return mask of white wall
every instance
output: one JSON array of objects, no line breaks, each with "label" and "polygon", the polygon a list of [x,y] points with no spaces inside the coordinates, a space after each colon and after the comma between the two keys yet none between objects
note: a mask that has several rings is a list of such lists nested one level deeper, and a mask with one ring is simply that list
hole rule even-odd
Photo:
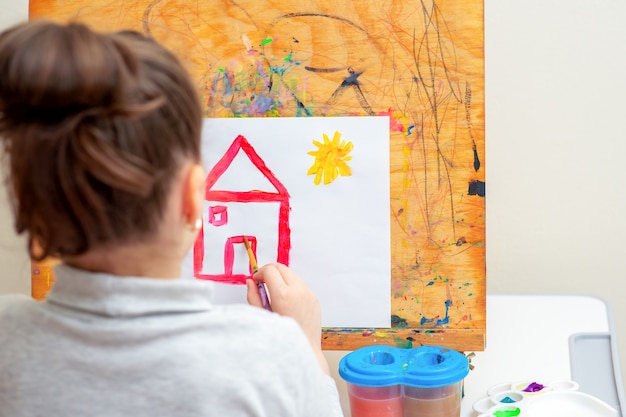
[{"label": "white wall", "polygon": [[[622,25],[626,14],[626,2],[619,0],[485,0],[487,156],[487,263],[488,291],[494,293],[577,293],[597,296],[609,302],[613,308],[621,347],[621,362],[626,365],[626,313],[624,264],[626,260],[626,168],[623,164],[626,154],[626,26]],[[3,271],[0,292],[19,291],[29,293],[28,260],[20,253],[24,243],[10,234],[10,212],[2,199],[0,205],[0,263]],[[26,0],[0,0],[0,27],[26,17]],[[559,326],[547,317],[534,317],[529,305],[529,319],[536,321],[538,326]]]},{"label": "white wall", "polygon": [[[3,180],[0,186],[0,268],[2,272],[0,279],[0,293],[16,293],[31,294],[30,272],[30,262],[25,250],[27,241],[22,237],[18,238],[14,233],[11,209],[8,203]],[[27,0],[0,0],[0,29],[27,19]],[[3,165],[0,176],[7,166]],[[2,165],[7,163],[0,158]]]},{"label": "white wall", "polygon": [[[487,279],[489,292],[542,293],[580,293],[598,296],[612,305],[620,341],[621,362],[626,365],[626,306],[625,298],[626,226],[626,31],[626,2],[619,0],[486,0],[486,84],[487,150],[486,159],[487,181]],[[547,317],[534,317],[529,305],[529,319],[535,320],[538,326],[559,326]]]}]

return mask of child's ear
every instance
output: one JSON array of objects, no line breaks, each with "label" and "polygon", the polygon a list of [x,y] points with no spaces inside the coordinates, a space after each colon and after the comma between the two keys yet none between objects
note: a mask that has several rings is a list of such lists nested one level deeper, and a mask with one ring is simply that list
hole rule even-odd
[{"label": "child's ear", "polygon": [[183,188],[183,194],[182,211],[184,218],[188,225],[193,226],[195,225],[197,220],[201,218],[201,214],[203,203],[205,187],[205,172],[201,164],[194,164],[190,166],[184,181]]}]

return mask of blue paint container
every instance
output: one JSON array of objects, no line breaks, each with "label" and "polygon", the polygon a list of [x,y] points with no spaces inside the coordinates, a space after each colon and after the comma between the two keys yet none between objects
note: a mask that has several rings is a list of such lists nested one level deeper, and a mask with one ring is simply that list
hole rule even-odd
[{"label": "blue paint container", "polygon": [[[368,417],[368,414],[359,413],[361,407],[355,407],[364,399],[357,396],[363,393],[375,392],[392,387],[399,387],[402,399],[402,417],[459,417],[463,380],[469,371],[469,361],[463,354],[443,346],[425,346],[409,349],[403,349],[390,346],[368,346],[354,351],[343,357],[339,364],[339,374],[347,382],[352,411],[357,411],[356,417]],[[375,414],[379,417],[395,416],[398,412],[394,407],[395,414]]]}]

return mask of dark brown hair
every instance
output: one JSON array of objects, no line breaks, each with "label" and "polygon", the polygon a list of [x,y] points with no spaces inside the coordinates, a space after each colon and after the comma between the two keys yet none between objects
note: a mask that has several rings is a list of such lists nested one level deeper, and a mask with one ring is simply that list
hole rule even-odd
[{"label": "dark brown hair", "polygon": [[200,161],[201,106],[194,85],[176,57],[153,40],[136,32],[97,33],[81,23],[58,24],[46,21],[34,21],[16,26],[0,34],[0,134],[9,162],[7,182],[15,215],[15,228],[18,233],[28,232],[31,257],[38,260],[48,256],[79,255],[94,247],[145,238],[156,228],[162,216],[173,179],[184,160]]}]

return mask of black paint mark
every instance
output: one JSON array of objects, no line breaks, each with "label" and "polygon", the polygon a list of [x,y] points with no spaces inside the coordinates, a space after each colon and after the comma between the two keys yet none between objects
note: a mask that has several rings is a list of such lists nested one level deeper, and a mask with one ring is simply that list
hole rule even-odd
[{"label": "black paint mark", "polygon": [[480,170],[481,164],[476,147],[476,145],[473,145],[474,163],[474,168],[476,172]]},{"label": "black paint mark", "polygon": [[337,68],[319,68],[307,66],[304,66],[305,70],[312,72],[319,73],[329,73],[341,71],[346,69],[345,67]]},{"label": "black paint mark", "polygon": [[471,117],[471,111],[472,95],[470,86],[466,83],[465,105],[466,117],[466,121],[469,134],[473,144],[472,148],[474,157],[474,168],[477,173],[481,166],[481,162],[478,153],[472,128]]},{"label": "black paint mark", "polygon": [[371,116],[375,115],[375,113],[370,106],[365,97],[362,91],[359,83],[358,78],[363,72],[355,72],[350,66],[348,69],[349,75],[345,78],[341,84],[333,93],[327,103],[331,105],[335,103],[340,95],[342,95],[348,88],[352,88],[354,90],[357,100],[362,108]]},{"label": "black paint mark", "polygon": [[468,192],[469,195],[477,195],[481,197],[485,197],[485,194],[486,186],[485,182],[476,180],[478,181],[472,181],[469,183]]}]

